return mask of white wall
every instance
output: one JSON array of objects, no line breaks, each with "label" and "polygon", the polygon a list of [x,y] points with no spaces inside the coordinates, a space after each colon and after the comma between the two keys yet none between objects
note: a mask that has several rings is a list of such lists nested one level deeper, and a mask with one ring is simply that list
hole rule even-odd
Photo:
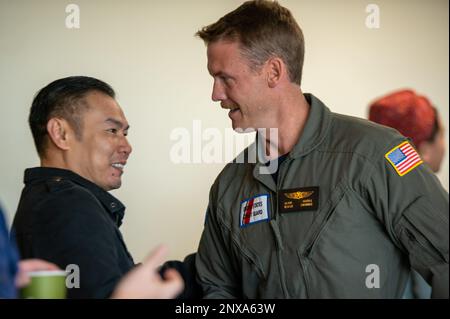
[{"label": "white wall", "polygon": [[[210,100],[212,82],[206,70],[206,55],[203,43],[192,35],[201,27],[215,21],[222,15],[238,6],[241,0],[195,0],[139,1],[73,0],[81,8],[81,29],[65,28],[65,8],[69,1],[0,0],[0,198],[11,222],[22,189],[23,169],[39,164],[27,123],[28,112],[33,96],[38,89],[58,78],[71,75],[88,75],[100,78],[113,86],[131,125],[129,138],[134,150],[127,166],[122,188],[113,193],[127,205],[127,214],[122,230],[131,252],[139,262],[156,243],[165,242],[171,247],[170,258],[181,258],[196,249],[202,229],[209,188],[224,164],[175,164],[170,161],[169,152],[174,143],[169,137],[174,128],[185,127],[192,131],[193,120],[201,120],[203,128],[219,128],[223,133],[230,125],[226,112]],[[444,0],[420,1],[416,0],[376,1],[347,0],[341,1],[286,0],[280,2],[291,9],[303,29],[306,40],[306,54],[303,89],[318,96],[335,112],[366,117],[368,103],[376,97],[394,89],[410,87],[426,95],[436,104],[448,129],[449,82],[448,2]],[[365,8],[370,3],[377,3],[381,11],[380,29],[368,29],[365,24],[366,16]],[[448,156],[446,156],[440,176],[444,186],[448,189]]]}]

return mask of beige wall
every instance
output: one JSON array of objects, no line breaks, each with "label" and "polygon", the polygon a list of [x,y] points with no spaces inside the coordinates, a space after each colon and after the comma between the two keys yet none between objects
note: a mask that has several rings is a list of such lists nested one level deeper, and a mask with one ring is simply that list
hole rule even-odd
[{"label": "beige wall", "polygon": [[[198,28],[215,20],[242,2],[235,0],[97,1],[73,0],[81,8],[81,29],[65,28],[65,8],[69,1],[0,0],[0,198],[11,222],[20,194],[24,169],[39,164],[26,121],[31,100],[37,90],[55,79],[70,75],[90,75],[105,80],[115,88],[120,102],[132,127],[129,138],[135,149],[127,167],[122,188],[114,192],[127,206],[127,215],[122,229],[131,252],[139,262],[155,243],[166,242],[171,248],[170,258],[180,258],[195,250],[201,233],[210,185],[224,164],[175,164],[170,161],[169,152],[174,143],[169,137],[174,128],[185,127],[192,131],[193,120],[201,120],[203,128],[219,128],[223,133],[230,125],[226,112],[210,100],[212,82],[206,70],[205,49],[201,41],[192,37]],[[419,1],[415,0],[372,1],[380,6],[380,29],[368,29],[365,24],[367,1],[356,0],[330,1],[285,0],[280,2],[290,8],[303,28],[306,40],[306,59],[304,71],[303,90],[319,96],[333,111],[365,117],[367,113],[367,105],[373,98],[397,88],[410,87],[429,96],[439,109],[448,128],[448,87],[448,0]],[[439,176],[448,190],[448,155]]]}]

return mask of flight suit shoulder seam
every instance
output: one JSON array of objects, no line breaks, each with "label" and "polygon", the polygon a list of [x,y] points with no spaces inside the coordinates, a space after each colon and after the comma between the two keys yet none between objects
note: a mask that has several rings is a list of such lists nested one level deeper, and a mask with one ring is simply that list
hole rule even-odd
[{"label": "flight suit shoulder seam", "polygon": [[346,150],[338,150],[332,149],[334,150],[324,149],[318,149],[317,151],[322,153],[326,153],[345,154],[353,154],[362,158],[367,161],[374,166],[376,166],[376,162],[374,161],[372,157],[366,155],[356,151]]}]

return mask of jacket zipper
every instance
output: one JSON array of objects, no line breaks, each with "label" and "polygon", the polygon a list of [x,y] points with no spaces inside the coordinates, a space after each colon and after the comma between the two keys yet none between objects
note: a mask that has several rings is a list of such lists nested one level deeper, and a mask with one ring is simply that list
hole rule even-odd
[{"label": "jacket zipper", "polygon": [[[278,230],[278,234],[274,234],[276,238],[277,248],[277,253],[278,265],[280,273],[281,279],[281,286],[283,290],[285,297],[286,298],[290,298],[288,290],[286,283],[286,275],[283,266],[281,251],[283,249],[281,240],[281,235]],[[279,183],[281,176],[281,169],[282,165],[286,162],[287,158],[278,168],[278,172],[276,184],[276,191],[275,195],[276,209],[277,219],[279,219],[279,210],[278,201]],[[273,224],[272,228],[275,233],[275,231],[274,226]]]}]

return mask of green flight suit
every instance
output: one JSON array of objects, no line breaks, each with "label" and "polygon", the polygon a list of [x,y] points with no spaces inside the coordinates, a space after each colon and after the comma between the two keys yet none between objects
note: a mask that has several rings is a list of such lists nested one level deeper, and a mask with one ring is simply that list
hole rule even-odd
[{"label": "green flight suit", "polygon": [[[411,267],[417,270],[433,288],[433,297],[449,297],[448,259],[449,233],[448,194],[426,164],[421,164],[401,176],[385,156],[407,140],[395,130],[365,120],[333,113],[313,95],[304,94],[310,106],[310,112],[301,138],[279,167],[277,184],[265,170],[266,164],[257,162],[229,163],[218,176],[211,189],[204,230],[200,241],[196,263],[198,277],[206,298],[401,298]],[[248,222],[258,214],[268,217],[258,222]],[[245,151],[246,155],[256,148],[254,144]],[[257,210],[248,203],[261,206],[263,210]],[[313,199],[300,199],[306,195]]]}]

